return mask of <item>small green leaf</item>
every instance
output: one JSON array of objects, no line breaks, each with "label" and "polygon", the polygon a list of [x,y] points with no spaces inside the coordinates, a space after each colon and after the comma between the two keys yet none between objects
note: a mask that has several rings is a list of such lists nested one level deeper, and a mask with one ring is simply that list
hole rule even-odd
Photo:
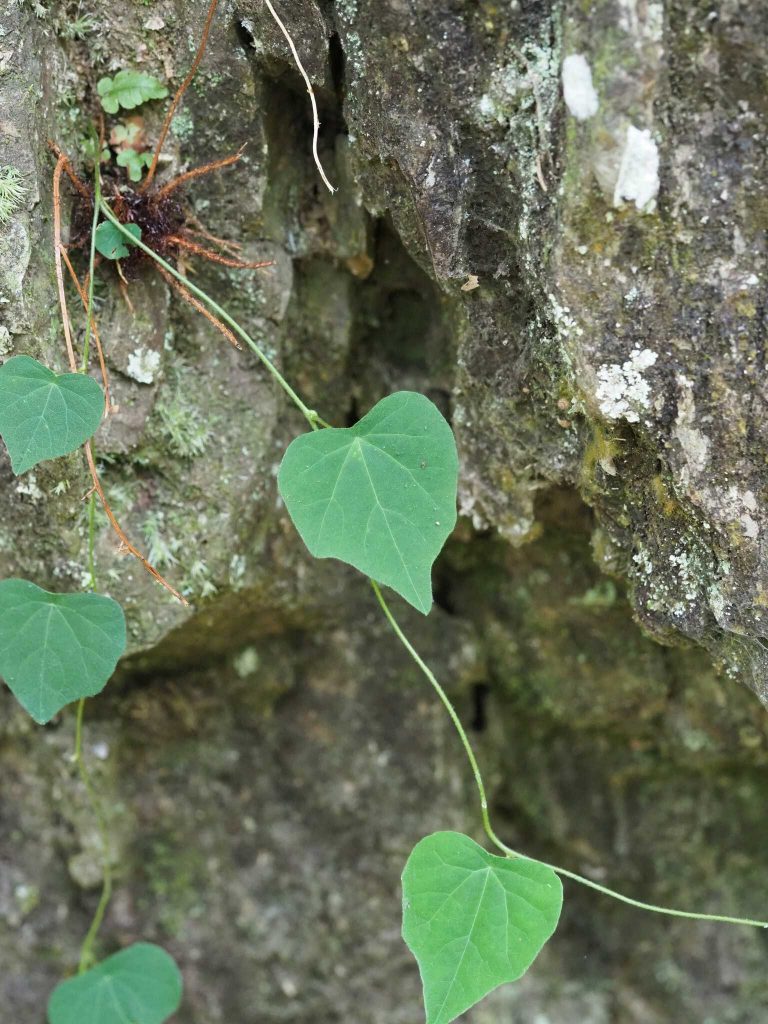
[{"label": "small green leaf", "polygon": [[[95,244],[97,251],[108,259],[117,260],[126,258],[130,253],[131,244],[113,223],[109,221],[105,221],[99,224],[95,232]],[[135,238],[141,239],[142,232],[140,226],[135,224],[126,224],[126,228]]]},{"label": "small green leaf", "polygon": [[130,69],[122,69],[113,78],[105,77],[98,82],[97,89],[104,111],[113,114],[121,107],[125,109],[133,109],[149,100],[166,98],[168,91],[156,77]]},{"label": "small green leaf", "polygon": [[29,356],[14,356],[0,367],[0,434],[4,439],[10,455],[13,471],[17,476],[40,462],[67,454],[75,450],[95,433],[101,421],[105,403],[104,394],[96,381],[84,374],[58,375]]},{"label": "small green leaf", "polygon": [[401,391],[382,400],[352,428],[326,429],[300,436],[291,443],[279,469],[278,486],[292,520],[308,548],[315,557],[334,557],[350,564],[377,581],[391,587],[425,615],[432,605],[431,567],[455,524],[458,460],[453,432],[437,408],[423,394]]},{"label": "small green leaf", "polygon": [[179,969],[171,956],[158,946],[146,943],[137,943],[111,956],[89,971],[61,983],[53,990],[48,1007],[48,1024],[163,1024],[180,1006],[182,991],[182,979]]},{"label": "small green leaf", "polygon": [[52,594],[25,580],[10,579],[0,582],[0,674],[17,699],[34,720],[42,724],[46,723],[64,706],[83,697],[93,696],[104,688],[126,646],[126,626],[122,609],[113,599],[95,594]]},{"label": "small green leaf", "polygon": [[452,832],[438,832],[421,840],[411,852],[403,874],[403,938],[419,964],[423,985],[427,1024],[448,1024],[501,984],[517,980],[525,973],[557,926],[562,905],[562,883],[552,868],[525,858],[511,859],[489,854],[467,836]]},{"label": "small green leaf", "polygon": [[[116,161],[117,165],[128,169],[130,180],[134,182],[140,181],[142,176],[143,170],[151,165],[152,159],[152,154],[144,152],[140,153],[133,149],[128,148],[120,151],[117,156]],[[137,228],[139,233],[136,237],[140,237],[140,228],[136,225],[128,225],[129,228]]]}]

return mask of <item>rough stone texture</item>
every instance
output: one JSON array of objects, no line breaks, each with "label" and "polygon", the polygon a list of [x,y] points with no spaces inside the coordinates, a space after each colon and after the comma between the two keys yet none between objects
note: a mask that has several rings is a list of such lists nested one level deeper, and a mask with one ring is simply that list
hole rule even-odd
[{"label": "rough stone texture", "polygon": [[[260,275],[195,263],[197,278],[249,327],[313,407],[342,424],[397,387],[425,390],[452,419],[462,453],[461,522],[435,572],[437,608],[429,619],[404,614],[411,635],[453,692],[486,764],[499,828],[513,845],[653,902],[764,917],[768,730],[766,689],[765,444],[766,10],[748,0],[481,2],[477,0],[297,0],[281,7],[319,95],[322,155],[339,193],[324,192],[311,161],[307,96],[284,41],[260,0],[222,3],[205,61],[169,136],[167,174],[247,148],[239,166],[191,186],[186,202],[212,233],[238,239],[249,258],[276,261]],[[353,572],[305,556],[276,497],[274,474],[285,444],[302,426],[250,354],[235,352],[149,270],[131,284],[132,317],[109,271],[98,281],[98,311],[119,410],[96,438],[105,487],[125,529],[193,602],[186,613],[118,551],[106,523],[98,528],[99,585],[126,606],[132,651],[103,697],[89,703],[87,749],[109,811],[118,887],[100,942],[103,953],[141,937],[164,943],[183,965],[187,991],[178,1024],[419,1021],[418,975],[398,937],[398,876],[410,845],[434,827],[478,831],[474,796],[456,739]],[[177,84],[198,44],[202,4],[178,0],[117,4],[0,2],[0,162],[24,172],[28,200],[0,240],[0,354],[27,352],[64,367],[51,250],[50,135],[68,150],[79,170],[97,79],[130,62]],[[764,935],[643,915],[569,884],[562,928],[528,976],[466,1015],[471,1024],[658,1024],[672,1020],[740,1024],[768,1021]],[[98,895],[98,836],[71,765],[72,715],[38,730],[4,692],[0,733],[0,992],[8,1020],[41,1024],[48,990],[71,968]],[[77,454],[16,479],[0,460],[0,572],[61,589],[80,587],[86,570],[85,469]],[[579,54],[589,68],[598,104],[561,96],[562,61]],[[150,382],[135,379],[148,351],[161,357]],[[142,109],[151,138],[165,105]]]}]

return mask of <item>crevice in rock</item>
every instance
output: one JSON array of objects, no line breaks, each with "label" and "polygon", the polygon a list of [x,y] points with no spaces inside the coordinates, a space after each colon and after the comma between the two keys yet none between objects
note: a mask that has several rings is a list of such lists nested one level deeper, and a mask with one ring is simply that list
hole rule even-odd
[{"label": "crevice in rock", "polygon": [[390,219],[382,217],[374,226],[372,243],[373,269],[369,276],[356,287],[353,298],[355,325],[347,371],[362,405],[368,406],[389,392],[399,388],[423,391],[438,402],[444,412],[453,374],[454,340],[446,320],[446,305],[435,284],[408,254]]},{"label": "crevice in rock", "polygon": [[331,78],[339,111],[343,110],[345,90],[346,68],[346,58],[339,34],[335,32],[329,37],[329,55]]},{"label": "crevice in rock", "polygon": [[472,717],[470,723],[470,728],[476,733],[482,733],[486,731],[488,723],[488,701],[491,691],[489,684],[485,682],[475,683],[472,689]]}]

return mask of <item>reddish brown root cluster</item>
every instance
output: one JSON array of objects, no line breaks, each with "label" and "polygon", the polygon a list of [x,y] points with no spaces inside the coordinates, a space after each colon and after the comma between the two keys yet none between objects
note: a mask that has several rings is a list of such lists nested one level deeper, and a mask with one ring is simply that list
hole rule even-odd
[{"label": "reddish brown root cluster", "polygon": [[[188,210],[183,200],[183,189],[194,180],[234,165],[242,157],[242,151],[185,172],[162,185],[154,181],[160,154],[174,114],[202,59],[218,1],[210,0],[198,50],[188,74],[177,91],[164,120],[146,178],[140,186],[105,174],[104,192],[118,220],[125,225],[136,224],[141,230],[141,240],[164,261],[184,265],[186,257],[199,257],[231,268],[252,269],[269,266],[269,262],[249,262],[239,258],[240,246],[211,235]],[[69,158],[53,141],[50,146],[57,158],[53,181],[55,258],[58,288],[69,364],[73,372],[77,369],[62,270],[65,265],[84,308],[88,310],[88,276],[81,283],[69,257],[71,248],[89,248],[94,209],[94,190],[77,175]],[[233,333],[178,280],[138,247],[134,247],[126,258],[115,263],[127,305],[132,309],[126,283],[139,275],[143,266],[151,264],[184,301],[203,315],[235,347],[240,347]],[[88,442],[85,449],[94,488],[123,549],[133,555],[153,577],[183,604],[188,603],[131,543],[117,522],[102,488],[91,448]],[[61,227],[61,181],[65,173],[76,193],[69,247],[63,245]],[[96,322],[91,315],[90,326],[104,383],[107,415],[111,408],[107,372]],[[105,134],[104,119],[100,117],[99,150],[103,149]]]}]

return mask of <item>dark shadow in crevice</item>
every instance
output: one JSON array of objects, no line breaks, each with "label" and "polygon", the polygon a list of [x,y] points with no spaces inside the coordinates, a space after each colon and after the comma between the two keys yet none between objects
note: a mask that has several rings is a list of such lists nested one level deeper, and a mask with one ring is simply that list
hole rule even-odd
[{"label": "dark shadow in crevice", "polygon": [[472,718],[470,722],[470,727],[472,731],[479,734],[486,731],[488,722],[487,705],[491,690],[489,684],[485,682],[479,682],[474,685],[472,689]]},{"label": "dark shadow in crevice", "polygon": [[450,412],[450,391],[454,369],[454,343],[443,299],[435,284],[409,255],[391,219],[387,216],[374,223],[371,250],[373,268],[369,276],[356,287],[354,298],[355,327],[348,368],[362,407],[368,407],[385,395],[399,389],[417,390],[429,395],[447,416]]},{"label": "dark shadow in crevice", "polygon": [[338,108],[342,112],[345,95],[346,71],[346,58],[339,34],[335,31],[329,38],[329,57],[331,78]]}]

